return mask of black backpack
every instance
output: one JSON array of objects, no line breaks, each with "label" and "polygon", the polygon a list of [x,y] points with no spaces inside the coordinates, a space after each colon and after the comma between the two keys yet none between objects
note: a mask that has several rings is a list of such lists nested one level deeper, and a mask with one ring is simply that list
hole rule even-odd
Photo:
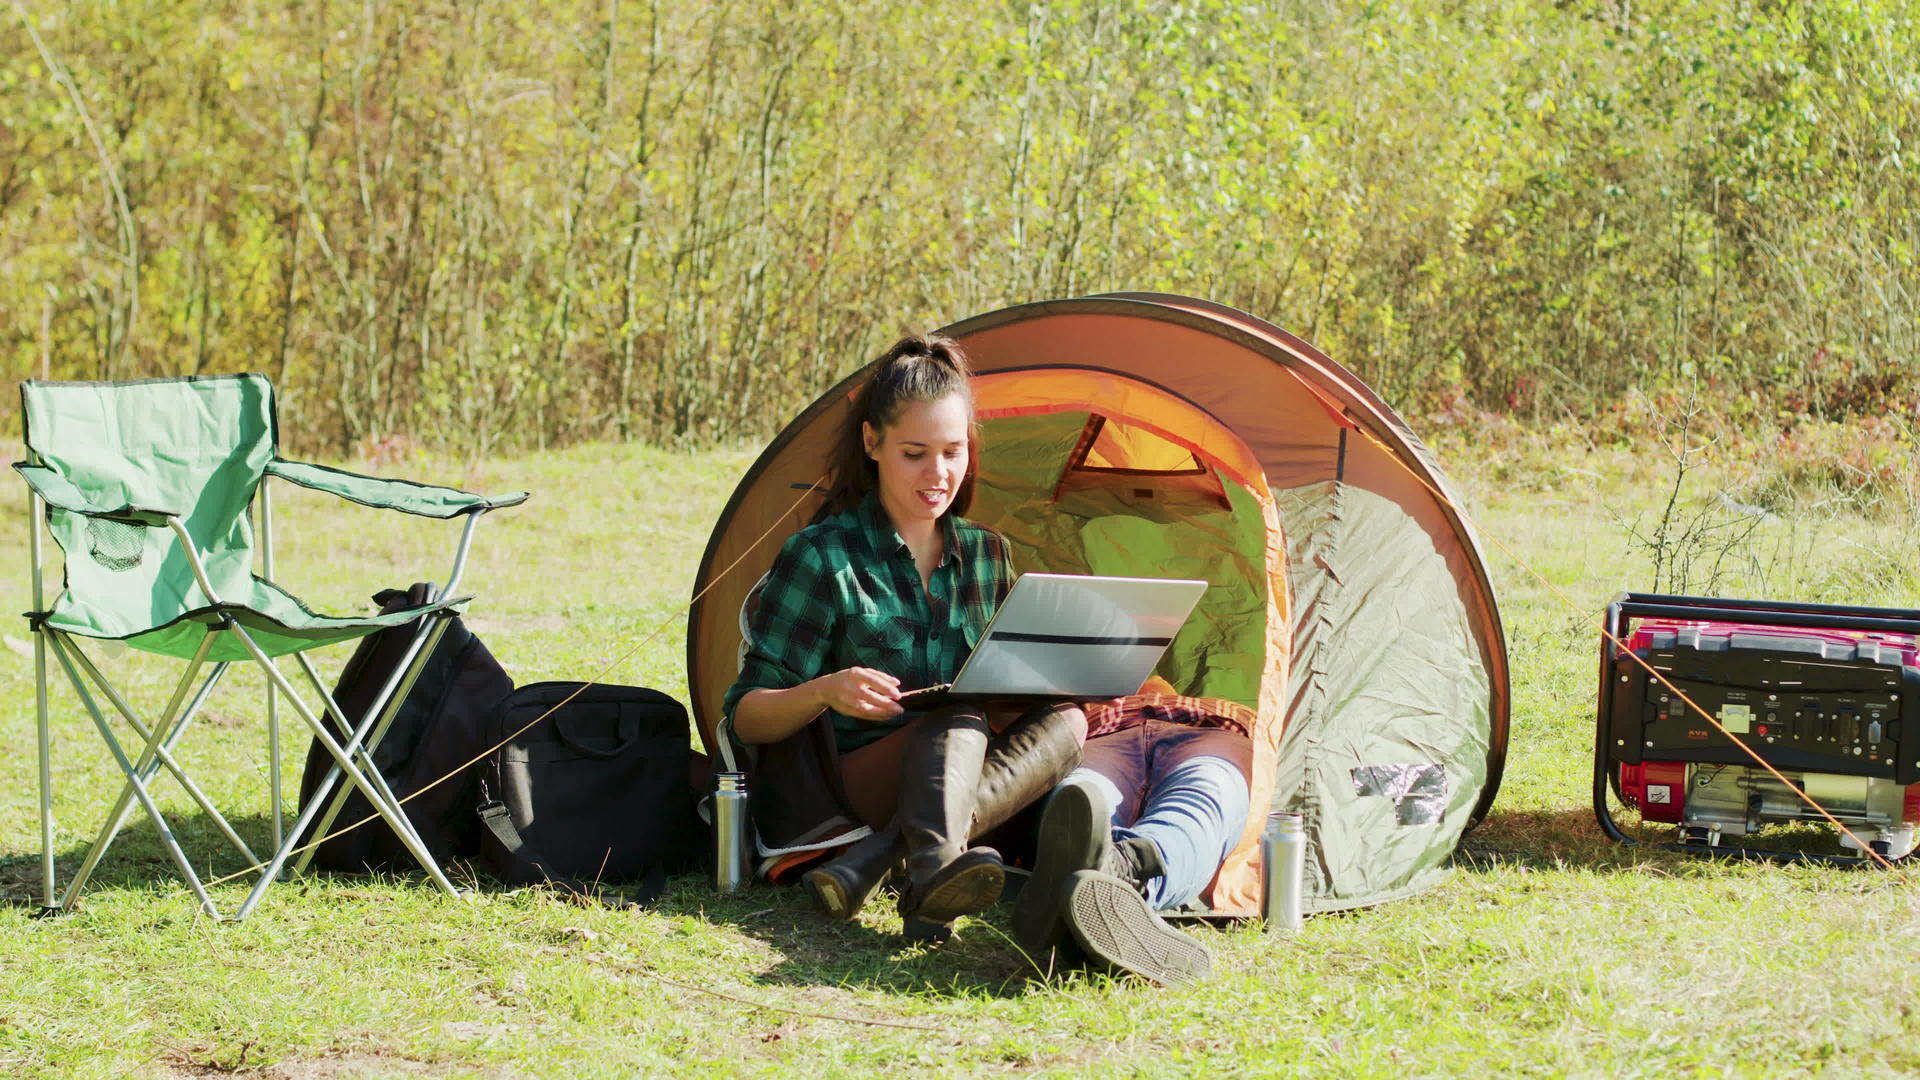
[{"label": "black backpack", "polygon": [[[642,881],[640,901],[658,894],[666,873],[689,866],[706,849],[704,828],[694,811],[705,758],[692,752],[686,709],[666,694],[643,688],[562,682],[535,683],[516,691],[502,667],[458,617],[454,617],[373,757],[410,820],[436,860],[466,859],[511,885],[546,881],[583,893],[605,883]],[[399,666],[418,626],[417,622],[377,632],[362,640],[334,690],[347,719],[358,724],[373,696]],[[410,870],[414,863],[389,826],[377,820],[323,842],[315,852],[315,866],[336,871]],[[309,749],[301,791],[303,807],[333,761],[317,741]],[[429,585],[422,583],[403,593],[390,589],[375,596],[385,611],[424,602]],[[337,830],[373,813],[356,790],[329,831]]]},{"label": "black backpack", "polygon": [[[372,757],[422,841],[438,861],[471,856],[478,848],[479,822],[472,810],[477,800],[469,762],[485,748],[483,724],[490,708],[513,690],[513,682],[495,658],[458,616],[425,616],[449,618],[450,623]],[[362,637],[334,687],[334,698],[349,721],[358,726],[375,696],[401,664],[420,625],[418,620]],[[314,853],[314,866],[338,872],[407,871],[417,864],[385,821],[376,820],[323,840]],[[299,801],[304,809],[334,760],[315,739],[306,756]],[[387,589],[373,595],[383,613],[428,603],[431,586],[419,582],[406,591]],[[335,832],[374,814],[371,803],[355,788],[327,832]],[[342,742],[348,737],[328,715],[325,720],[336,739]],[[312,827],[298,843],[310,842]]]}]

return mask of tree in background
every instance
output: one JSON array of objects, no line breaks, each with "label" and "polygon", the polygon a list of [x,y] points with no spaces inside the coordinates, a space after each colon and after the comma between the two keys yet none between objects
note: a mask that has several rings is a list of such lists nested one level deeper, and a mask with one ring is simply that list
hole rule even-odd
[{"label": "tree in background", "polygon": [[1920,29],[1912,5],[1892,2],[1775,3],[1271,2],[876,5],[832,0],[708,5],[616,0],[417,2],[78,0],[52,12],[13,6],[0,29],[0,359],[12,376],[113,377],[265,369],[281,385],[289,429],[340,451],[398,434],[488,450],[601,435],[693,444],[766,431],[893,336],[1013,302],[1126,288],[1187,292],[1245,308],[1309,337],[1408,410],[1454,400],[1534,416],[1601,411],[1628,389],[1702,381],[1760,413],[1884,410],[1920,354],[1915,258],[1920,245]]}]

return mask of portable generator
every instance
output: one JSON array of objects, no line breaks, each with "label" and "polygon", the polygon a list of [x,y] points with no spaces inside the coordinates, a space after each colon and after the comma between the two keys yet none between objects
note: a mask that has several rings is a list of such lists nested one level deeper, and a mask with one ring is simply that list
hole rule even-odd
[{"label": "portable generator", "polygon": [[[1920,808],[1920,612],[1823,604],[1797,604],[1628,593],[1609,604],[1601,647],[1593,801],[1600,827],[1616,842],[1633,843],[1612,818],[1608,790],[1648,821],[1678,826],[1680,849],[1779,858],[1855,862],[1867,857],[1754,848],[1739,840],[1769,825],[1826,821],[1809,799],[1885,860],[1900,859],[1914,850]],[[1839,831],[1840,847],[1858,851],[1858,843]]]}]

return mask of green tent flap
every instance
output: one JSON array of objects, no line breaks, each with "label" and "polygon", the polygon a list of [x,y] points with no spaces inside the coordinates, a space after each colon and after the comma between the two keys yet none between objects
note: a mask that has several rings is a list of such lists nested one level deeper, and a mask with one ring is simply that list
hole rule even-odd
[{"label": "green tent flap", "polygon": [[1280,746],[1273,810],[1306,814],[1310,839],[1308,910],[1337,910],[1419,891],[1443,877],[1449,857],[1469,824],[1487,777],[1489,714],[1488,682],[1472,650],[1473,636],[1452,573],[1424,530],[1396,504],[1369,492],[1332,482],[1276,494],[1289,541],[1295,602],[1289,724]]}]

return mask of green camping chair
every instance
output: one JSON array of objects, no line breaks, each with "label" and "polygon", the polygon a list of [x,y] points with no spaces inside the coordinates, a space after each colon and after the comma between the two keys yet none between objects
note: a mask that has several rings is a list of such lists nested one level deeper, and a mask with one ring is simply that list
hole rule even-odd
[{"label": "green camping chair", "polygon": [[[487,511],[524,502],[524,491],[493,498],[403,481],[378,479],[279,458],[273,387],[261,374],[109,382],[24,382],[21,386],[27,462],[14,464],[31,488],[32,627],[35,645],[44,902],[49,909],[69,908],[138,802],[205,913],[220,915],[152,797],[150,783],[164,768],[260,875],[232,918],[245,918],[283,868],[293,846],[324,804],[330,818],[348,789],[333,791],[342,777],[366,796],[440,889],[457,895],[373,764],[372,751],[451,618],[470,598],[454,596],[479,518]],[[422,607],[348,619],[316,614],[274,582],[269,476],[364,504],[438,519],[467,515],[447,583]],[[273,854],[261,861],[213,804],[173,753],[188,724],[233,661],[261,664],[268,680],[266,711]],[[48,653],[60,664],[126,780],[63,899],[55,897],[47,667]],[[305,651],[420,619],[410,656],[357,726],[343,716]],[[74,639],[111,641],[188,662],[166,705],[157,715],[142,718]],[[277,694],[287,700],[335,765],[290,831],[282,820]],[[44,602],[41,518],[65,554],[64,588],[49,609]],[[291,654],[346,740],[337,739],[273,661]],[[88,684],[120,715],[142,749],[130,757]],[[258,506],[260,574],[253,573],[256,546],[249,506]]]}]

